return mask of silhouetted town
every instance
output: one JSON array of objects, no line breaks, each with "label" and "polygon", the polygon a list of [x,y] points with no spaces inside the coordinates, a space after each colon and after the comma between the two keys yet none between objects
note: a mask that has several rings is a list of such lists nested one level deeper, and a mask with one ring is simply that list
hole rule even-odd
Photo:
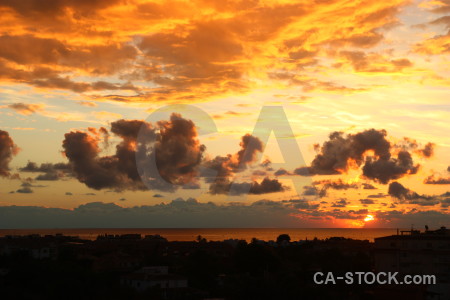
[{"label": "silhouetted town", "polygon": [[[410,299],[450,299],[450,231],[444,227],[437,230],[428,230],[421,232],[416,230],[404,231],[392,236],[376,238],[374,242],[335,237],[323,240],[314,239],[293,241],[287,234],[282,234],[274,241],[265,241],[254,239],[250,242],[232,239],[221,241],[209,241],[200,236],[192,242],[168,241],[160,235],[142,236],[138,234],[112,235],[100,235],[93,241],[60,234],[46,235],[7,236],[0,238],[0,290],[2,299],[201,299]],[[316,272],[343,274],[347,272],[398,272],[402,274],[434,274],[438,278],[435,285],[409,285],[347,284],[340,282],[328,285],[319,285],[312,280]]]}]

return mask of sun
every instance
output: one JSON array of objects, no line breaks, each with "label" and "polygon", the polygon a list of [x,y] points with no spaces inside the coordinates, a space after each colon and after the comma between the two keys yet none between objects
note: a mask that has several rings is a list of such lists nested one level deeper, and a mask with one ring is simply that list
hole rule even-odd
[{"label": "sun", "polygon": [[369,214],[364,218],[365,223],[366,222],[369,222],[374,220],[374,216]]}]

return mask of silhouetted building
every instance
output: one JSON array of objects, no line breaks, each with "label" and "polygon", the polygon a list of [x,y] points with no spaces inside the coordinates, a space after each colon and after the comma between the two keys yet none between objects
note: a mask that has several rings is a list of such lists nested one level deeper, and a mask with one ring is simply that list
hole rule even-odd
[{"label": "silhouetted building", "polygon": [[[436,285],[428,285],[424,290],[426,299],[450,299],[450,230],[443,227],[434,231],[425,230],[422,234],[419,230],[401,231],[401,234],[379,238],[375,238],[374,254],[375,262],[375,270],[378,272],[398,272],[402,275],[436,275]],[[420,292],[421,287],[417,286],[408,285],[409,291],[416,290]],[[398,286],[389,288],[398,290],[405,288]]]},{"label": "silhouetted building", "polygon": [[169,274],[167,266],[152,266],[150,267],[145,267],[137,271],[123,276],[121,280],[122,284],[129,286],[140,292],[146,291],[150,288],[158,288],[163,290],[168,289],[188,288],[188,283],[186,278],[182,276],[174,274]]}]

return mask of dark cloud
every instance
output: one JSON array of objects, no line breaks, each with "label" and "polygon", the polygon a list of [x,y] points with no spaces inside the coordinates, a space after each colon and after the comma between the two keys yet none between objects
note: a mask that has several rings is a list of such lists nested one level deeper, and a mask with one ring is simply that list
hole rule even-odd
[{"label": "dark cloud", "polygon": [[71,196],[74,194],[70,192],[66,192],[65,195],[67,196]]},{"label": "dark cloud", "polygon": [[406,151],[400,151],[397,158],[390,158],[389,160],[377,159],[372,158],[368,157],[363,168],[363,175],[366,177],[374,180],[381,183],[386,184],[390,181],[400,178],[408,174],[416,174],[420,165],[414,165],[414,163],[410,153]]},{"label": "dark cloud", "polygon": [[[295,174],[304,176],[308,175],[331,175],[345,173],[350,169],[358,168],[362,165],[363,176],[374,181],[385,184],[392,180],[400,178],[408,174],[413,174],[417,173],[419,166],[414,164],[411,154],[407,150],[417,150],[417,144],[406,149],[398,149],[401,147],[407,147],[403,145],[399,146],[391,144],[386,138],[387,134],[385,130],[379,130],[371,129],[355,134],[348,134],[346,135],[342,132],[335,132],[330,135],[328,141],[324,142],[322,146],[315,147],[319,152],[313,160],[310,167],[301,167],[294,170]],[[424,155],[431,155],[432,144],[429,142],[421,153]],[[390,152],[397,153],[397,157],[394,157]]]},{"label": "dark cloud", "polygon": [[65,178],[65,177],[69,177],[73,176],[71,164],[67,163],[43,163],[39,166],[37,163],[29,161],[26,166],[19,169],[22,173],[23,172],[44,173],[37,176],[34,180],[50,181],[54,181]]},{"label": "dark cloud", "polygon": [[312,196],[319,195],[320,193],[318,189],[314,186],[305,186],[303,187],[304,189],[304,193],[303,191],[302,195],[307,196]]},{"label": "dark cloud", "polygon": [[[281,184],[277,179],[270,179],[266,176],[259,184],[257,181],[249,182],[239,182],[233,181],[232,177],[237,173],[244,171],[249,166],[256,161],[257,154],[262,152],[264,145],[260,139],[249,134],[245,134],[241,139],[240,145],[241,149],[233,155],[229,154],[226,156],[217,156],[213,159],[204,162],[203,166],[205,167],[202,172],[202,176],[205,177],[205,181],[210,183],[209,193],[213,194],[228,194],[232,195],[251,194],[262,194],[285,191],[286,187]],[[265,175],[270,165],[270,161],[266,160],[259,166],[266,170],[257,170],[252,173],[257,174]]]},{"label": "dark cloud", "polygon": [[340,200],[336,202],[332,202],[334,203],[330,206],[333,207],[339,208],[346,207],[348,205],[348,201],[347,203],[346,199],[340,199]]},{"label": "dark cloud", "polygon": [[[241,149],[237,153],[224,156],[217,156],[213,159],[205,161],[203,164],[204,168],[202,171],[202,176],[205,177],[206,182],[213,182],[217,180],[222,180],[227,179],[236,173],[243,171],[256,160],[257,154],[262,152],[263,144],[260,139],[249,134],[247,134],[243,136],[242,135],[240,145]],[[265,166],[262,167],[268,166],[271,162],[265,162]]]},{"label": "dark cloud", "polygon": [[384,198],[388,195],[386,195],[382,193],[377,193],[379,194],[374,194],[366,196],[369,198]]},{"label": "dark cloud", "polygon": [[57,170],[59,171],[70,172],[71,168],[70,164],[66,163],[43,163],[39,166],[37,163],[29,161],[26,166],[19,169],[20,171],[25,172],[43,172],[43,173]]},{"label": "dark cloud", "polygon": [[374,204],[375,202],[374,200],[370,199],[361,199],[359,200],[361,204]]},{"label": "dark cloud", "polygon": [[428,224],[432,228],[439,228],[442,226],[448,226],[449,214],[444,212],[434,210],[422,211],[413,210],[409,211],[389,210],[391,211],[378,211],[376,214],[376,219],[381,220],[388,224],[393,228],[410,228],[412,224]]},{"label": "dark cloud", "polygon": [[[148,188],[167,189],[167,182],[174,184],[181,184],[188,183],[196,173],[202,158],[205,147],[199,143],[195,126],[193,122],[185,119],[177,114],[172,114],[169,121],[161,121],[154,125],[138,120],[119,120],[111,124],[111,132],[123,140],[117,145],[115,154],[110,156],[100,156],[99,140],[106,129],[98,131],[92,129],[87,132],[71,132],[66,134],[63,143],[64,153],[71,163],[75,174],[78,180],[95,189],[111,188],[117,191],[127,190],[144,190]],[[145,176],[154,175],[149,180],[149,186],[143,183],[135,159],[144,160],[153,158],[156,162],[157,170],[151,170],[152,174],[145,174]],[[137,138],[140,130],[145,130],[149,135],[138,142]],[[150,156],[136,157],[136,152],[138,148],[144,153],[151,152]],[[158,172],[165,182],[156,179],[154,172]]]},{"label": "dark cloud", "polygon": [[217,180],[210,185],[209,193],[213,194],[228,194],[233,196],[245,194],[262,194],[285,191],[283,190],[287,189],[276,179],[270,179],[266,177],[259,184],[256,180],[250,183],[244,182],[243,183],[233,182],[226,179]]},{"label": "dark cloud", "polygon": [[18,193],[20,193],[29,194],[35,192],[29,187],[23,187],[15,191]]},{"label": "dark cloud", "polygon": [[[134,152],[134,148],[129,144],[131,140],[124,137],[122,141],[116,148],[116,155],[100,157],[99,139],[96,135],[85,132],[76,131],[65,134],[65,138],[63,142],[64,153],[72,165],[76,178],[81,182],[94,189],[111,188],[118,190],[133,189],[131,190],[141,189],[145,189],[137,172]],[[134,141],[135,141],[138,131],[143,122],[139,121],[129,121],[133,124],[136,124],[135,129]]]},{"label": "dark cloud", "polygon": [[313,185],[321,185],[325,189],[329,189],[329,188],[337,190],[357,189],[360,187],[357,183],[347,183],[342,180],[343,179],[339,179],[334,181],[332,180],[327,180],[315,181],[314,180]]},{"label": "dark cloud", "polygon": [[441,201],[441,206],[444,208],[450,207],[450,198],[446,198],[442,200]]},{"label": "dark cloud", "polygon": [[362,183],[363,189],[377,189],[376,187],[371,184],[367,183]]},{"label": "dark cloud", "polygon": [[6,177],[10,176],[10,172],[9,164],[13,157],[14,156],[19,152],[19,148],[14,143],[8,132],[0,130],[0,177]]},{"label": "dark cloud", "polygon": [[410,190],[406,188],[398,182],[393,182],[389,185],[388,194],[404,202],[411,204],[416,204],[422,206],[433,206],[440,203],[438,197],[429,196],[425,195],[420,195],[415,192]]},{"label": "dark cloud", "polygon": [[160,198],[165,197],[163,195],[159,194],[155,194],[152,196],[156,198]]},{"label": "dark cloud", "polygon": [[303,199],[292,199],[290,200],[283,200],[280,202],[290,204],[293,208],[297,209],[306,210],[315,210],[319,208],[320,204],[310,204],[312,203]]},{"label": "dark cloud", "polygon": [[[357,166],[361,165],[364,160],[363,156],[367,150],[373,150],[380,159],[390,159],[390,143],[385,139],[386,131],[380,130],[370,129],[357,134],[348,134],[346,137],[343,132],[334,132],[330,134],[329,139],[319,148],[319,152],[313,160],[308,170],[311,175],[330,175],[344,173],[350,168],[349,163],[352,159]],[[303,168],[295,169],[295,173],[302,175]]]},{"label": "dark cloud", "polygon": [[169,121],[161,121],[157,124],[160,131],[157,142],[155,145],[156,165],[160,174],[166,181],[177,184],[183,184],[190,183],[192,178],[197,174],[197,169],[202,160],[206,147],[199,142],[197,130],[194,123],[190,120],[183,119],[179,114],[172,114]]},{"label": "dark cloud", "polygon": [[282,168],[281,168],[276,171],[274,173],[275,176],[280,176],[291,175],[293,174],[288,171]]},{"label": "dark cloud", "polygon": [[60,179],[63,177],[58,173],[46,173],[44,174],[38,175],[35,179],[35,180],[42,181],[55,181]]},{"label": "dark cloud", "polygon": [[418,152],[424,157],[428,158],[433,156],[434,154],[434,150],[435,144],[433,143],[427,143],[423,149],[419,149],[419,151]]},{"label": "dark cloud", "polygon": [[435,177],[434,173],[433,175],[428,176],[424,181],[424,184],[433,184],[437,185],[442,184],[450,184],[450,177],[442,178],[444,177]]},{"label": "dark cloud", "polygon": [[245,203],[238,203],[219,205],[212,202],[204,203],[199,202],[194,199],[178,199],[166,204],[162,204],[127,207],[122,207],[113,203],[94,202],[81,205],[72,209],[48,208],[32,206],[0,206],[0,228],[7,228],[110,228],[119,226],[130,228],[207,228],[234,227],[251,228],[268,227],[272,228],[279,227],[291,228],[312,226],[308,220],[296,218],[293,214],[299,210],[291,206],[295,203],[286,203],[264,200],[255,202],[251,204]]},{"label": "dark cloud", "polygon": [[420,198],[420,195],[406,188],[401,184],[397,182],[393,182],[389,184],[388,193],[390,195],[396,198],[403,200],[408,200]]}]

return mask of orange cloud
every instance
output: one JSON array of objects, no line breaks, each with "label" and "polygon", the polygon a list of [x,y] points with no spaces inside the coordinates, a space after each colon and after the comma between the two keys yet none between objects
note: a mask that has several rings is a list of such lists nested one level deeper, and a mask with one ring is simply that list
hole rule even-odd
[{"label": "orange cloud", "polygon": [[17,103],[13,103],[2,107],[6,107],[14,110],[18,113],[27,116],[32,114],[43,110],[45,106],[46,105],[40,104],[35,104]]},{"label": "orange cloud", "polygon": [[[65,89],[78,93],[89,93],[92,100],[107,100],[133,102],[176,101],[182,100],[201,101],[231,93],[243,93],[255,87],[282,84],[305,86],[306,91],[319,90],[329,92],[359,92],[367,89],[342,84],[333,80],[320,79],[321,68],[325,66],[321,59],[340,60],[339,51],[330,52],[326,49],[368,49],[380,44],[384,39],[383,32],[396,24],[399,10],[409,2],[401,0],[385,3],[371,0],[348,3],[344,1],[311,2],[221,1],[198,0],[194,1],[92,1],[56,0],[50,5],[44,5],[36,0],[22,2],[6,1],[0,2],[0,28],[9,34],[0,35],[0,80],[35,86],[47,89]],[[399,72],[413,64],[404,59],[383,61],[383,66],[364,68],[372,72]],[[107,95],[101,91],[115,91]]]}]

